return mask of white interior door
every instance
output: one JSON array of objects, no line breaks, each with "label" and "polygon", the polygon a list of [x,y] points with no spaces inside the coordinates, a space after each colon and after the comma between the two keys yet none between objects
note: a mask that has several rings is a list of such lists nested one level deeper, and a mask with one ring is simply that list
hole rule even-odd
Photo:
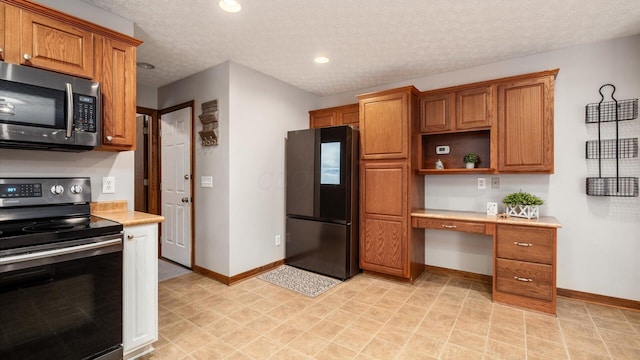
[{"label": "white interior door", "polygon": [[161,134],[160,138],[161,154],[161,196],[162,200],[161,213],[166,218],[162,224],[161,245],[161,256],[190,268],[191,264],[191,183],[192,179],[191,170],[191,106],[161,116]]}]

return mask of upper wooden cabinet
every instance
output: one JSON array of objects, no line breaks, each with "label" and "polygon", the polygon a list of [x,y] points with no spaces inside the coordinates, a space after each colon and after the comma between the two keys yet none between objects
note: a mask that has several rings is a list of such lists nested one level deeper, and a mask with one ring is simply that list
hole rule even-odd
[{"label": "upper wooden cabinet", "polygon": [[21,11],[21,18],[22,28],[21,32],[20,63],[26,65],[87,78],[94,78],[93,65],[93,34],[80,28],[43,16],[25,11]]},{"label": "upper wooden cabinet", "polygon": [[6,35],[5,26],[5,5],[6,4],[0,3],[0,60],[4,60],[5,58],[5,33]]},{"label": "upper wooden cabinet", "polygon": [[473,88],[456,92],[456,130],[464,130],[484,128],[490,128],[492,121],[492,92],[490,86],[483,86],[485,87]]},{"label": "upper wooden cabinet", "polygon": [[135,150],[136,130],[135,124],[136,108],[136,47],[114,40],[100,37],[97,42],[96,68],[100,69],[98,79],[101,83],[102,103],[102,150]]},{"label": "upper wooden cabinet", "polygon": [[553,148],[553,93],[555,72],[551,74],[513,80],[498,85],[498,124],[497,128],[498,136],[498,172],[533,172],[554,173]]},{"label": "upper wooden cabinet", "polygon": [[444,132],[452,130],[451,121],[453,110],[451,107],[453,106],[455,97],[454,93],[446,92],[444,93],[436,93],[423,96],[420,100],[420,132]]},{"label": "upper wooden cabinet", "polygon": [[0,0],[0,58],[8,62],[50,70],[95,80],[101,83],[101,146],[97,150],[135,150],[136,78],[136,47],[140,45],[141,41],[30,1],[22,0]]},{"label": "upper wooden cabinet", "polygon": [[412,86],[358,96],[360,107],[361,159],[407,159],[410,153],[409,142],[411,125],[410,120],[415,109],[412,105],[413,100],[417,98],[417,91]]},{"label": "upper wooden cabinet", "polygon": [[450,88],[444,90],[430,91],[423,93],[420,99],[420,132],[427,133],[440,133],[490,128],[492,123],[492,86],[480,86],[482,87],[464,88],[457,90]]},{"label": "upper wooden cabinet", "polygon": [[357,126],[359,121],[359,104],[350,104],[348,105],[309,111],[310,117],[310,128],[318,128],[331,126],[348,125],[352,125]]}]

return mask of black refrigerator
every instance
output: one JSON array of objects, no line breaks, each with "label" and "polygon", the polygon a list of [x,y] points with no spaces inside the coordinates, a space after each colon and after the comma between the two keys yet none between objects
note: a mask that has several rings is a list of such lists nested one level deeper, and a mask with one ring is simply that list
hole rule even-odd
[{"label": "black refrigerator", "polygon": [[358,168],[359,152],[358,131],[349,125],[288,132],[286,144],[286,264],[306,270],[344,280],[351,277],[359,272]]}]

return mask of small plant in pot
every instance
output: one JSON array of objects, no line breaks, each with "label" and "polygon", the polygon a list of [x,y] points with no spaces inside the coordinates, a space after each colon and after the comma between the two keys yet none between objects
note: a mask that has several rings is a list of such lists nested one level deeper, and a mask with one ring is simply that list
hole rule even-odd
[{"label": "small plant in pot", "polygon": [[506,212],[508,216],[520,217],[529,219],[534,218],[539,218],[539,211],[538,207],[544,203],[542,199],[529,193],[519,191],[507,195],[503,200],[506,207]]},{"label": "small plant in pot", "polygon": [[474,168],[476,163],[479,162],[479,157],[474,153],[470,153],[472,152],[468,153],[464,156],[463,161],[464,162],[466,163],[466,168]]}]

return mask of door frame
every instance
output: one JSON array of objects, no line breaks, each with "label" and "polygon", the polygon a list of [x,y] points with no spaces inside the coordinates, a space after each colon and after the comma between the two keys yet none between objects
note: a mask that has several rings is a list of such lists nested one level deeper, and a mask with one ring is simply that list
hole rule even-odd
[{"label": "door frame", "polygon": [[147,172],[147,177],[148,181],[147,192],[147,212],[154,214],[159,215],[158,195],[159,185],[159,172],[157,168],[158,160],[158,123],[158,111],[153,109],[141,107],[138,106],[135,113],[149,116],[150,120],[148,124],[148,141]]},{"label": "door frame", "polygon": [[[151,188],[151,177],[153,176],[155,183],[155,189],[157,190],[154,195],[157,214],[161,214],[160,206],[162,199],[160,188],[161,160],[162,156],[160,144],[161,131],[160,124],[160,119],[162,115],[186,108],[191,107],[190,157],[191,176],[190,187],[190,195],[191,199],[190,204],[190,215],[191,238],[189,239],[191,248],[191,268],[195,268],[195,254],[196,248],[194,239],[195,235],[195,221],[196,217],[194,204],[195,200],[194,194],[195,188],[194,184],[195,164],[195,129],[196,125],[195,116],[195,99],[163,109],[158,110],[156,118],[152,118],[153,128],[158,130],[152,132],[151,139],[151,150],[152,158],[150,162],[154,164],[153,170],[149,168],[149,182]],[[158,258],[161,258],[161,236],[158,236]]]}]

